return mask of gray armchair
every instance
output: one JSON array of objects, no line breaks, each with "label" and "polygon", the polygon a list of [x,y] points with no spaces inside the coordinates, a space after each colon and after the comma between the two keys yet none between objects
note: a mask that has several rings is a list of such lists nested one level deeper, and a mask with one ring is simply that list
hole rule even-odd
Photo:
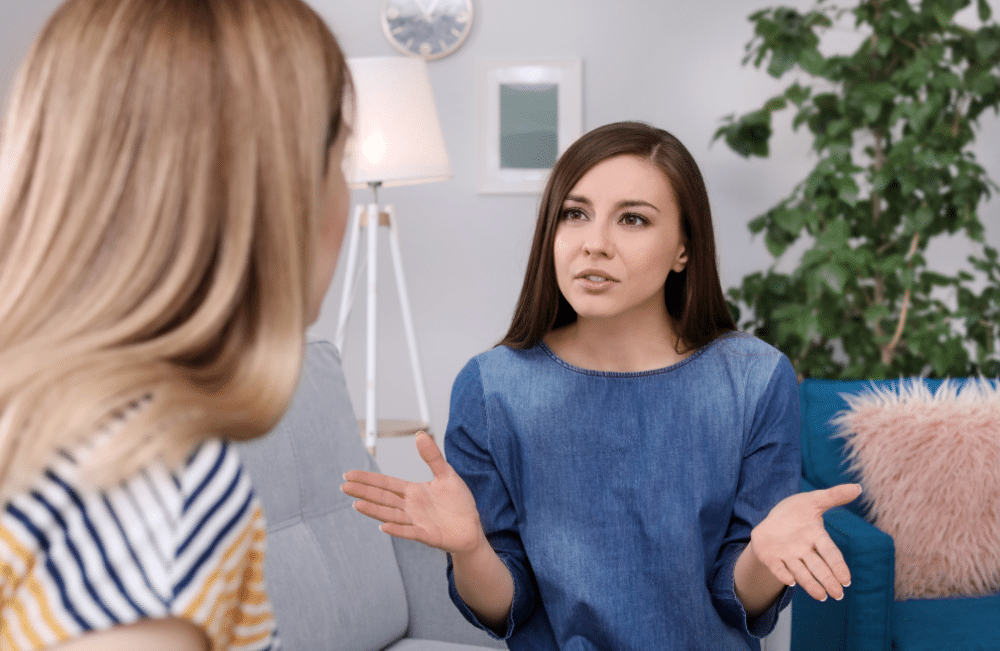
[{"label": "gray armchair", "polygon": [[353,511],[352,500],[338,489],[344,472],[350,469],[377,469],[361,440],[336,349],[327,341],[308,343],[301,384],[285,417],[270,435],[240,446],[240,453],[265,508],[268,524],[267,581],[285,651],[366,651],[384,649],[395,651],[468,651],[506,647],[468,624],[453,606],[447,593],[445,554],[416,543],[393,539],[379,531],[375,522]]}]

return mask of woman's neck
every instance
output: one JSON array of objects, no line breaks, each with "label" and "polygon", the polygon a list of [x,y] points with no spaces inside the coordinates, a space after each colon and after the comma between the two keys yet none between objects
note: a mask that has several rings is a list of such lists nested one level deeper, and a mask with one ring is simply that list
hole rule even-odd
[{"label": "woman's neck", "polygon": [[626,318],[597,319],[579,318],[574,322],[547,334],[543,341],[558,357],[575,366],[591,370],[610,372],[639,372],[668,367],[681,361],[690,355],[692,351],[678,352],[678,339],[670,317],[664,313],[663,317],[642,319]]}]

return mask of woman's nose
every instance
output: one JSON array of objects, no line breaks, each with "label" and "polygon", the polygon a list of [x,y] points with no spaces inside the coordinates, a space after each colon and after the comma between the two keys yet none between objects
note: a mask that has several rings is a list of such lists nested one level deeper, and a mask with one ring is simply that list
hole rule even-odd
[{"label": "woman's nose", "polygon": [[583,249],[585,254],[590,255],[609,257],[613,256],[613,244],[612,244],[608,226],[599,220],[591,223],[585,234]]}]

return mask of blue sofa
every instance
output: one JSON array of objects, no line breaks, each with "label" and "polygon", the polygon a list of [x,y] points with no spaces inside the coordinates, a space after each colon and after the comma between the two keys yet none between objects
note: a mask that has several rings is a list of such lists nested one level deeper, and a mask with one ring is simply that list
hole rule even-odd
[{"label": "blue sofa", "polygon": [[[824,517],[827,530],[844,555],[852,574],[852,583],[842,601],[817,602],[801,590],[796,591],[793,606],[792,651],[1000,651],[1000,594],[977,598],[894,600],[894,546],[892,538],[863,519],[860,500],[828,511]],[[846,469],[844,442],[834,436],[828,420],[848,406],[840,394],[860,393],[873,382],[806,379],[800,386],[802,425],[803,491],[858,481]],[[898,381],[875,381],[876,386],[896,386]],[[931,390],[936,390],[941,381],[925,380]]]}]

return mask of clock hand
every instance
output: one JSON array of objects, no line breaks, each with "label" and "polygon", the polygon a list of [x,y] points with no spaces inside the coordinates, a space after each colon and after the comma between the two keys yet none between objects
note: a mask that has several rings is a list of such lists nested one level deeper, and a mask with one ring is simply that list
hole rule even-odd
[{"label": "clock hand", "polygon": [[421,0],[412,0],[417,5],[426,21],[430,22],[431,18],[430,11],[426,8]]}]

